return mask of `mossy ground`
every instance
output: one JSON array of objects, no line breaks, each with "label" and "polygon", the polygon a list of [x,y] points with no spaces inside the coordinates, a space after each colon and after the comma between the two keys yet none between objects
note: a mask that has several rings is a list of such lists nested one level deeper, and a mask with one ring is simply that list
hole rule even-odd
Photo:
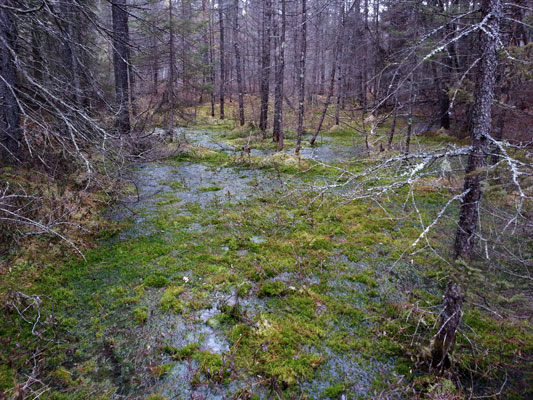
[{"label": "mossy ground", "polygon": [[[11,305],[3,308],[5,318],[0,327],[0,389],[12,393],[32,368],[32,355],[40,351],[43,382],[51,388],[41,398],[57,399],[112,398],[116,393],[133,398],[164,398],[178,387],[186,393],[222,393],[228,398],[340,398],[371,398],[379,393],[406,393],[415,388],[420,396],[465,393],[470,377],[475,377],[477,394],[488,392],[508,376],[507,397],[527,398],[528,360],[533,351],[531,326],[508,315],[498,318],[466,301],[465,321],[472,330],[460,336],[454,358],[457,375],[437,379],[427,375],[428,346],[436,327],[438,307],[444,283],[449,276],[471,277],[470,292],[493,283],[493,275],[448,262],[433,251],[447,257],[454,228],[455,208],[430,236],[432,249],[423,244],[409,249],[421,232],[421,222],[428,224],[451,195],[447,191],[419,185],[414,207],[405,188],[381,203],[360,200],[348,202],[332,193],[316,201],[316,192],[306,190],[306,184],[335,178],[339,172],[290,155],[247,156],[191,146],[167,163],[178,168],[185,163],[199,163],[214,168],[243,168],[264,170],[304,186],[292,195],[274,191],[234,202],[215,201],[204,205],[175,201],[171,193],[160,193],[155,208],[146,212],[144,223],[152,227],[149,234],[105,241],[85,254],[86,261],[43,253],[12,264],[10,272],[2,276],[1,291],[7,305],[14,304],[13,290],[42,296],[40,308],[39,336]],[[242,145],[246,132],[228,132],[231,123],[225,122],[211,134],[235,146]],[[328,143],[343,145],[353,143],[353,132],[332,130],[324,132]],[[222,188],[216,181],[198,189],[205,195],[215,195]],[[371,161],[361,160],[344,165],[352,171],[358,171]],[[175,191],[190,190],[185,181],[166,182]],[[270,149],[273,145],[254,139],[258,149]],[[183,329],[198,329],[199,334],[190,339]],[[25,318],[34,321],[37,313],[29,307]],[[428,139],[427,147],[434,146],[434,138]],[[523,299],[508,300],[523,305]]]}]

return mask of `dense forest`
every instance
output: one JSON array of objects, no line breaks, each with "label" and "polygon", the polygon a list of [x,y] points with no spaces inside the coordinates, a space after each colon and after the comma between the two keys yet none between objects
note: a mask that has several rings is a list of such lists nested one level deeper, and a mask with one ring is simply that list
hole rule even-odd
[{"label": "dense forest", "polygon": [[525,399],[533,397],[533,4],[531,0],[127,0],[0,0],[0,399],[477,399],[484,398]]}]

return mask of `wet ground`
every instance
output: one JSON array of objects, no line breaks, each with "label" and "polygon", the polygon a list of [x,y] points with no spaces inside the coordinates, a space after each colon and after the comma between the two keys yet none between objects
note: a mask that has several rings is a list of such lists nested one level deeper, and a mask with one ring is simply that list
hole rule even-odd
[{"label": "wet ground", "polygon": [[[273,388],[263,382],[260,376],[232,375],[231,381],[198,383],[198,372],[203,366],[196,357],[177,361],[160,350],[164,345],[179,349],[192,344],[199,344],[198,351],[219,355],[224,364],[230,363],[235,351],[227,337],[227,328],[220,325],[223,307],[234,307],[236,303],[250,325],[254,325],[264,311],[273,311],[272,306],[266,299],[255,296],[237,297],[235,291],[204,291],[200,304],[182,313],[162,312],[159,306],[162,290],[150,289],[136,307],[147,311],[146,323],[134,326],[117,336],[117,348],[122,349],[121,358],[129,361],[138,369],[151,368],[146,358],[156,350],[163,364],[170,363],[169,369],[155,380],[150,374],[140,376],[121,391],[129,397],[144,396],[148,393],[157,393],[168,399],[229,399],[237,393],[252,393],[262,399],[277,397]],[[235,206],[260,197],[285,195],[299,181],[266,169],[253,169],[191,161],[171,162],[161,161],[136,166],[132,178],[136,189],[134,194],[124,199],[107,215],[119,221],[128,220],[132,222],[129,229],[121,233],[114,241],[129,240],[161,233],[176,234],[173,230],[154,222],[163,215],[169,218],[190,216],[190,206],[208,211],[222,206]],[[324,391],[331,386],[345,385],[350,397],[367,396],[375,377],[391,369],[392,363],[350,356],[342,357],[327,346],[314,346],[301,350],[322,360],[313,378],[298,384],[298,391],[311,398],[325,398]],[[355,156],[354,149],[347,146],[336,147],[324,140],[320,146],[303,149],[301,156],[325,162],[345,161]],[[208,131],[187,130],[178,132],[181,137],[185,136],[191,145],[231,154],[235,153],[235,148],[217,139]],[[310,272],[305,274],[284,272],[271,277],[270,282],[280,281],[289,288],[300,287],[306,288],[320,283],[322,277]],[[330,295],[353,302],[353,296],[363,291],[362,285],[357,283],[347,286],[342,279],[329,281]],[[198,221],[175,228],[186,230],[196,236],[198,240],[212,228],[208,225]],[[357,271],[357,267],[340,254],[324,262],[324,268],[336,268],[339,264]],[[181,271],[184,280],[194,279],[201,290],[201,281],[209,278],[190,271]],[[254,246],[260,246],[270,238],[258,234],[245,238]],[[253,250],[241,249],[236,252],[237,257],[250,257]],[[267,150],[252,150],[254,155],[267,156],[273,152]],[[226,245],[217,250],[221,255],[230,250]]]}]

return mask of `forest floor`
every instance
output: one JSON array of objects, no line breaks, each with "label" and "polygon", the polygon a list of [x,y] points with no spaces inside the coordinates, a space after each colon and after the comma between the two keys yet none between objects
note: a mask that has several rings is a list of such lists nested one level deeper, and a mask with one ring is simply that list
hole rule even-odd
[{"label": "forest floor", "polygon": [[[227,124],[208,125],[176,130],[176,137],[182,145],[170,144],[163,149],[173,156],[133,167],[131,174],[131,193],[104,214],[115,222],[113,228],[101,233],[98,245],[84,254],[86,259],[38,257],[17,260],[2,277],[1,291],[12,300],[0,328],[0,392],[14,393],[13,382],[25,382],[27,376],[39,376],[43,393],[40,398],[62,399],[115,398],[165,399],[286,398],[460,398],[461,393],[493,393],[505,382],[510,397],[528,398],[533,337],[530,323],[505,314],[499,318],[466,302],[464,321],[469,330],[459,337],[455,359],[456,373],[440,377],[429,376],[426,365],[431,337],[436,331],[442,290],[450,274],[475,277],[477,287],[486,287],[492,276],[447,262],[455,227],[456,205],[430,235],[432,246],[409,247],[453,195],[438,181],[427,181],[417,186],[415,203],[408,188],[400,189],[381,202],[369,199],[349,201],[349,188],[343,186],[323,192],[324,185],[346,180],[339,168],[355,173],[369,165],[364,144],[354,142],[352,133],[340,130],[324,131],[315,148],[305,147],[297,157],[290,137],[284,153],[274,153],[275,144]],[[414,145],[428,149],[441,144],[443,138],[414,138]],[[518,309],[530,307],[522,299],[508,300]]]}]

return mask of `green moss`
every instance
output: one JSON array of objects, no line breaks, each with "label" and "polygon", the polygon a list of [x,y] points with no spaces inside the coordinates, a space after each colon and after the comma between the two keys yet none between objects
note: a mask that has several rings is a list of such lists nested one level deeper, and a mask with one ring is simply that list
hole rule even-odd
[{"label": "green moss", "polygon": [[70,371],[63,367],[58,367],[52,374],[53,377],[58,380],[62,383],[68,386],[73,386],[77,383],[72,379],[72,374]]},{"label": "green moss", "polygon": [[344,383],[337,383],[337,384],[327,387],[322,393],[322,398],[333,399],[339,399],[341,395],[345,393],[346,392],[346,388]]},{"label": "green moss", "polygon": [[6,363],[4,363],[4,360],[0,360],[0,373],[0,390],[2,390],[9,389],[13,387],[16,381],[15,378],[15,371],[12,369],[8,367]]},{"label": "green moss", "polygon": [[162,288],[168,284],[168,280],[165,276],[161,275],[151,274],[146,277],[143,282],[146,287],[158,288]]},{"label": "green moss", "polygon": [[135,320],[140,323],[144,323],[147,321],[148,317],[148,307],[144,306],[140,306],[142,307],[137,307],[133,309],[133,315]]},{"label": "green moss", "polygon": [[284,282],[278,281],[268,281],[261,286],[257,293],[257,297],[267,297],[280,296],[284,295],[287,291],[287,287]]},{"label": "green moss", "polygon": [[185,309],[185,303],[178,297],[186,290],[181,286],[174,286],[166,288],[164,292],[162,297],[160,301],[160,308],[164,311],[171,311],[175,313],[183,313]]},{"label": "green moss", "polygon": [[218,186],[211,186],[207,187],[203,187],[197,190],[200,192],[213,192],[222,190],[222,188]]},{"label": "green moss", "polygon": [[174,365],[174,363],[166,363],[157,366],[152,369],[152,374],[157,378],[161,378],[166,375],[173,369]]},{"label": "green moss", "polygon": [[160,394],[151,394],[144,400],[166,400],[168,399],[164,396]]},{"label": "green moss", "polygon": [[200,383],[204,381],[220,383],[228,383],[230,375],[230,370],[228,365],[227,367],[225,360],[222,355],[209,352],[210,351],[203,351],[201,352],[196,352],[194,357],[199,363],[198,369],[193,379],[193,383]]}]

